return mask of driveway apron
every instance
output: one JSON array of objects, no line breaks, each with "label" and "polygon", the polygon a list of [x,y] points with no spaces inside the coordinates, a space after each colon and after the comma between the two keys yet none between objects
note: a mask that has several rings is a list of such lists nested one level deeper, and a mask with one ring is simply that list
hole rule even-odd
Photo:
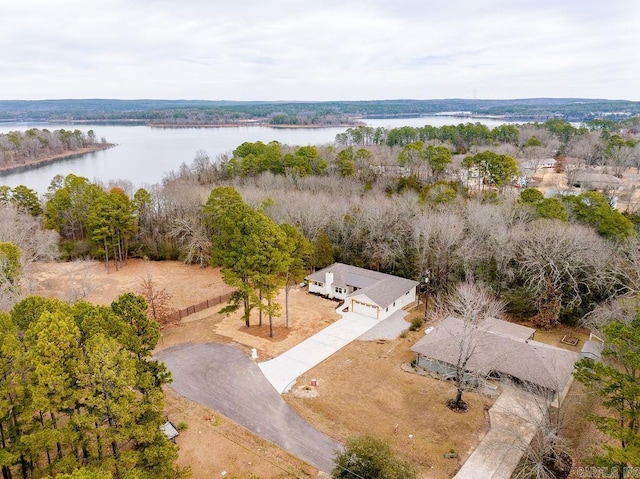
[{"label": "driveway apron", "polygon": [[291,349],[271,360],[259,363],[259,367],[278,393],[282,393],[288,391],[298,377],[318,364],[352,341],[370,330],[381,322],[374,318],[351,312],[342,313],[342,318]]}]

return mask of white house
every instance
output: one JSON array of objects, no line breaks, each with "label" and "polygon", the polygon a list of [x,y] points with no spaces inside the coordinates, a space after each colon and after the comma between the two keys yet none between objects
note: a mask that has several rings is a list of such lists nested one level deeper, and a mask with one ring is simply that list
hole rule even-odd
[{"label": "white house", "polygon": [[412,280],[339,263],[335,263],[304,278],[309,282],[309,292],[319,294],[334,299],[344,300],[345,306],[350,311],[355,312],[381,320],[415,301],[418,282]]}]

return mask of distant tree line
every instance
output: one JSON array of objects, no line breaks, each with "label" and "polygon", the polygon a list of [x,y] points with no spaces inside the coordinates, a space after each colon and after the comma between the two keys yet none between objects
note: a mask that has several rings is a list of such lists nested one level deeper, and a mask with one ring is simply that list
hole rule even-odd
[{"label": "distant tree line", "polygon": [[567,99],[538,98],[540,99],[489,100],[460,99],[422,100],[340,101],[310,102],[262,102],[163,100],[122,100],[104,99],[80,100],[0,101],[0,120],[128,120],[155,121],[159,122],[185,119],[196,120],[207,123],[236,119],[269,121],[282,115],[297,119],[319,117],[347,119],[361,117],[407,117],[446,112],[469,112],[482,115],[495,115],[517,121],[544,121],[551,118],[558,118],[569,121],[584,121],[604,117],[617,120],[640,114],[640,102],[615,100]]}]

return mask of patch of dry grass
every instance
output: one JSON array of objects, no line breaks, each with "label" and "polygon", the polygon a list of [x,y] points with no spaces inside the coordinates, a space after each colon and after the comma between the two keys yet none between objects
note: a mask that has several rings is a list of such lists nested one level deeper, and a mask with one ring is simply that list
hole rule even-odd
[{"label": "patch of dry grass", "polygon": [[177,441],[180,447],[180,452],[177,464],[181,467],[190,467],[192,471],[191,479],[209,479],[215,477],[231,477],[246,479],[256,476],[267,478],[317,478],[318,471],[280,448],[252,433],[225,417],[203,406],[186,400],[167,387],[165,412],[174,424],[186,423],[189,427],[180,433]]},{"label": "patch of dry grass", "polygon": [[[587,331],[562,325],[560,325],[553,329],[537,329],[535,333],[534,339],[540,342],[561,348],[576,352],[580,352],[584,344],[589,338],[589,334]],[[566,335],[578,338],[578,343],[574,346],[562,342],[561,340]]]},{"label": "patch of dry grass", "polygon": [[[348,438],[366,433],[388,441],[398,453],[416,465],[422,478],[451,478],[489,428],[487,410],[493,402],[492,399],[473,393],[467,393],[464,398],[469,404],[469,412],[462,414],[451,412],[444,403],[455,395],[455,389],[452,384],[401,370],[401,364],[408,363],[415,357],[410,348],[423,333],[415,332],[393,341],[353,342],[301,377],[297,383],[297,387],[306,387],[316,378],[319,396],[315,398],[300,398],[288,393],[284,398],[304,417],[316,427],[342,442]],[[444,454],[453,448],[459,455],[458,459],[445,459]],[[393,432],[398,423],[398,433]]]}]

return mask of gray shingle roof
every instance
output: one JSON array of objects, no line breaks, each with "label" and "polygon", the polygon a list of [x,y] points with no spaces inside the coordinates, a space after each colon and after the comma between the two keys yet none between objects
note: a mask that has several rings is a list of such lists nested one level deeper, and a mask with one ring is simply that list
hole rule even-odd
[{"label": "gray shingle roof", "polygon": [[601,358],[601,355],[604,348],[604,343],[601,341],[588,340],[584,344],[581,350],[582,356],[588,358],[596,360]]},{"label": "gray shingle roof", "polygon": [[391,304],[414,287],[418,285],[417,281],[340,263],[335,263],[310,275],[304,279],[325,283],[327,271],[333,273],[333,286],[346,288],[350,285],[359,289],[346,297],[353,297],[361,295],[365,295],[382,308],[385,308]]},{"label": "gray shingle roof", "polygon": [[[458,364],[461,348],[460,344],[464,340],[469,342],[469,350],[474,351],[466,365],[467,370],[486,376],[492,371],[508,375],[521,380],[559,392],[563,391],[571,379],[575,362],[580,358],[580,354],[534,341],[524,341],[475,326],[465,325],[464,320],[449,316],[414,345],[411,349],[424,356],[435,360],[454,365]],[[504,330],[512,329],[511,326],[505,326]],[[501,320],[492,319],[493,324]]]},{"label": "gray shingle roof", "polygon": [[478,325],[479,328],[487,332],[496,334],[519,341],[524,342],[532,337],[536,330],[531,328],[507,321],[500,320],[496,318],[487,318]]}]

